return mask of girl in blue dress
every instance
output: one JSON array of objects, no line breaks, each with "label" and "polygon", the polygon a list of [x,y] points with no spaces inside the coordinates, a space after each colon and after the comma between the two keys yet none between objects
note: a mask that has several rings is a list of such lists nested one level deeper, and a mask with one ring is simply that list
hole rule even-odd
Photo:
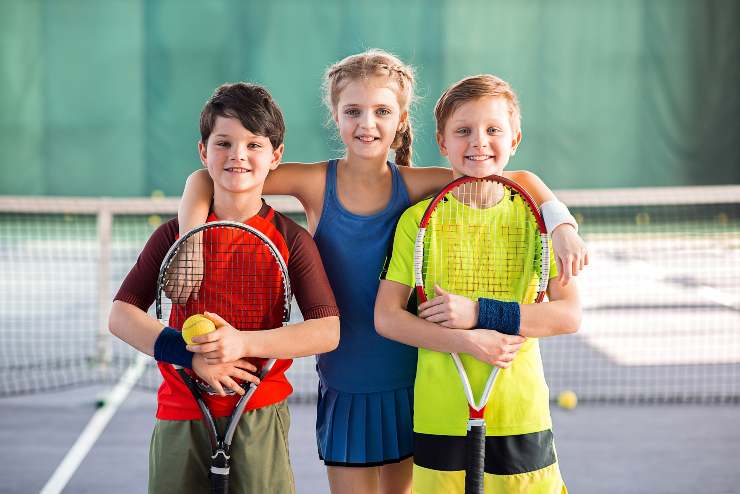
[{"label": "girl in blue dress", "polygon": [[[296,196],[305,208],[309,231],[313,234],[340,309],[341,324],[339,348],[318,356],[319,383],[316,428],[318,454],[325,463],[332,493],[410,493],[413,443],[412,421],[417,349],[380,337],[374,329],[373,312],[380,274],[398,217],[412,204],[436,192],[453,178],[450,169],[433,167],[411,168],[413,134],[408,110],[414,97],[414,70],[389,53],[378,49],[347,57],[331,66],[325,74],[325,100],[345,148],[344,157],[316,163],[285,163],[269,174],[262,193]],[[181,234],[206,220],[213,189],[207,173],[195,172],[188,180],[179,211]],[[553,226],[553,241],[564,284],[583,267],[587,255],[584,245],[574,228],[565,223],[561,227]],[[526,171],[505,172],[506,176],[524,185],[539,203],[554,200],[554,195],[538,177]]]}]

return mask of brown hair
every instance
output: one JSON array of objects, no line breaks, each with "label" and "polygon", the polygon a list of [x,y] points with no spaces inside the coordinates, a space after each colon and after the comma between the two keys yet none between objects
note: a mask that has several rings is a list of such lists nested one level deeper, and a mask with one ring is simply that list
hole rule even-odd
[{"label": "brown hair", "polygon": [[267,137],[275,150],[284,142],[285,128],[283,114],[267,89],[255,84],[240,82],[238,83],[220,85],[208,100],[201,111],[200,122],[201,141],[205,145],[212,132],[218,116],[238,119],[246,129],[256,135]]},{"label": "brown hair", "polygon": [[434,112],[438,134],[443,132],[447,121],[454,112],[463,104],[469,101],[487,97],[502,97],[507,101],[509,112],[509,122],[515,134],[521,130],[521,119],[519,103],[516,94],[507,82],[495,76],[488,74],[483,74],[465,78],[451,85],[440,97],[435,106]]},{"label": "brown hair", "polygon": [[[347,57],[329,67],[325,73],[324,82],[324,101],[331,114],[335,116],[341,91],[351,82],[360,79],[368,79],[372,77],[385,77],[394,83],[401,112],[408,112],[413,99],[414,71],[412,67],[401,62],[396,56],[379,49],[372,49],[361,53]],[[403,166],[411,166],[413,134],[409,118],[400,126],[390,147],[395,150],[395,159],[397,164]]]}]

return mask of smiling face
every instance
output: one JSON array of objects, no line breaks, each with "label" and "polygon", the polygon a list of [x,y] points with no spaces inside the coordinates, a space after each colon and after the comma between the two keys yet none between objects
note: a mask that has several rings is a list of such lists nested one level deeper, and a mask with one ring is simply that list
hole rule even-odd
[{"label": "smiling face", "polygon": [[358,80],[348,83],[341,92],[333,115],[341,138],[346,147],[349,158],[371,159],[381,157],[385,160],[398,130],[406,121],[408,114],[401,111],[396,93],[386,78],[377,77],[365,80]]},{"label": "smiling face", "polygon": [[274,170],[279,164],[283,151],[283,143],[275,150],[268,137],[257,135],[246,129],[238,119],[229,117],[217,116],[212,131],[205,145],[202,141],[198,144],[201,161],[208,170],[214,185],[214,196],[220,192],[234,193],[249,192],[255,191],[261,194],[261,189],[269,171]]},{"label": "smiling face", "polygon": [[521,131],[514,132],[510,122],[510,113],[507,100],[502,97],[493,96],[473,99],[462,104],[452,113],[445,123],[444,128],[437,136],[440,153],[447,157],[453,169],[453,177],[468,176],[479,178],[494,174],[501,174],[512,153],[521,140]]}]

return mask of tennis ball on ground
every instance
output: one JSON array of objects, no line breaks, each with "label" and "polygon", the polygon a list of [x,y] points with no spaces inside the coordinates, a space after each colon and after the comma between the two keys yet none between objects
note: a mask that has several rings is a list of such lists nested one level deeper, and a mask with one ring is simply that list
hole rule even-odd
[{"label": "tennis ball on ground", "polygon": [[212,332],[216,329],[215,325],[211,320],[200,314],[195,314],[186,319],[182,328],[182,338],[190,345],[198,345],[192,341],[192,338]]},{"label": "tennis ball on ground", "polygon": [[568,410],[574,409],[577,405],[577,401],[578,401],[576,393],[570,390],[566,390],[561,392],[558,396],[558,405],[562,408]]}]

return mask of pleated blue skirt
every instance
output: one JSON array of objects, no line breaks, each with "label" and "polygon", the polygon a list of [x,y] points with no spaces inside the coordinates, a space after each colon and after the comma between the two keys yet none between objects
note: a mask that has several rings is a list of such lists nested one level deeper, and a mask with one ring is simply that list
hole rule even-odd
[{"label": "pleated blue skirt", "polygon": [[398,462],[412,456],[413,440],[413,386],[395,390],[371,393],[345,393],[326,387],[323,383],[319,383],[316,431],[319,456],[327,466],[371,467]]}]

